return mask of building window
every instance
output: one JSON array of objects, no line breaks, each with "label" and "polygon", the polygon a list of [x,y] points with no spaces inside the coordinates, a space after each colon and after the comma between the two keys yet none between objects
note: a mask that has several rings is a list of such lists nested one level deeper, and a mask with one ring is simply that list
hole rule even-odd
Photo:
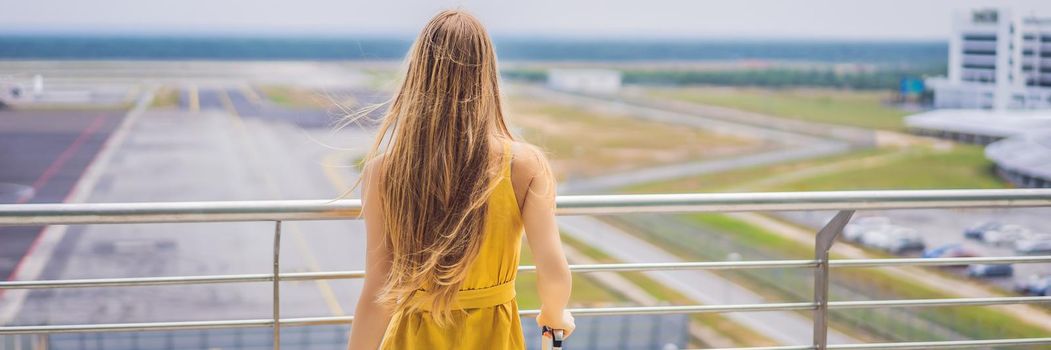
[{"label": "building window", "polygon": [[998,40],[995,34],[963,34],[963,40],[970,41],[992,41],[994,42]]},{"label": "building window", "polygon": [[982,10],[977,10],[972,12],[972,22],[977,23],[994,23],[994,24],[998,22],[998,11],[991,9],[986,9]]},{"label": "building window", "polygon": [[963,68],[968,69],[972,69],[991,70],[995,70],[995,65],[989,65],[969,64],[965,64],[964,63]]}]

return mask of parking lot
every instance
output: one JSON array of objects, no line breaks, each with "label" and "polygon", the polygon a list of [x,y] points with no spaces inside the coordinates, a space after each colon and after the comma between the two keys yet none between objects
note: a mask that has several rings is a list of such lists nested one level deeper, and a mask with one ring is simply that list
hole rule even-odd
[{"label": "parking lot", "polygon": [[[1022,209],[972,209],[950,210],[943,209],[866,211],[856,213],[854,222],[862,222],[869,218],[886,218],[891,225],[907,228],[922,240],[926,249],[955,245],[972,255],[989,257],[1023,255],[1013,250],[1013,242],[1005,242],[998,244],[991,244],[980,240],[966,238],[963,231],[986,222],[994,222],[1025,227],[1033,236],[1051,232],[1046,219],[1051,216],[1051,208],[1024,208]],[[1011,276],[980,277],[986,281],[1006,290],[1013,290],[1016,281],[1023,281],[1033,276],[1051,276],[1051,264],[1012,264],[1013,272]],[[793,212],[780,214],[790,220],[816,229],[822,226],[833,213],[829,212]],[[852,244],[869,249],[887,252],[886,250],[859,242],[851,242],[845,237],[841,237],[840,244]],[[924,250],[913,249],[896,254],[907,257],[921,257]],[[967,269],[962,267],[943,267],[943,269],[962,275],[967,275]]]}]

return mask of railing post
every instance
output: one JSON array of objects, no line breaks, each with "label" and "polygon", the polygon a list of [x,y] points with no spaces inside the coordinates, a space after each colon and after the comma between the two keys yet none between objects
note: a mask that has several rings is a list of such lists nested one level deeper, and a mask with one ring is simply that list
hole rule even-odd
[{"label": "railing post", "polygon": [[49,340],[49,335],[47,334],[38,334],[37,337],[37,343],[35,349],[40,350],[48,350],[50,349]]},{"label": "railing post", "polygon": [[825,350],[827,346],[828,320],[829,265],[829,251],[836,238],[842,231],[853,215],[854,210],[844,210],[839,212],[816,234],[815,245],[815,259],[819,262],[815,270],[814,287],[814,301],[816,305],[813,316],[813,347],[817,350]]},{"label": "railing post", "polygon": [[273,282],[272,286],[273,296],[272,304],[273,310],[273,350],[280,350],[280,273],[280,249],[282,221],[278,220],[275,223],[273,242],[273,267],[272,278]]}]

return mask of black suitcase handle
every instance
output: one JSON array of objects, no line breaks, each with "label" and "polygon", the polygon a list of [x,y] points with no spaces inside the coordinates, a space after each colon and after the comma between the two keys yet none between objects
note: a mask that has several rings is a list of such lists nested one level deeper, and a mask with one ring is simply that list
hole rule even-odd
[{"label": "black suitcase handle", "polygon": [[545,334],[551,334],[551,350],[563,350],[564,334],[564,330],[560,329],[553,329],[544,325],[541,330],[542,337]]}]

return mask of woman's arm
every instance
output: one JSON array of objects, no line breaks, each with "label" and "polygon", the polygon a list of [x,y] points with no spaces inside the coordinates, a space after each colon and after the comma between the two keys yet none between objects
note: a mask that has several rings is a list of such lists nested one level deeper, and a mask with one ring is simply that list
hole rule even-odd
[{"label": "woman's arm", "polygon": [[378,201],[380,186],[371,180],[379,178],[379,166],[381,158],[377,158],[365,165],[363,172],[362,193],[364,219],[367,233],[365,272],[364,284],[357,304],[348,347],[349,350],[374,350],[378,348],[391,318],[391,309],[376,303],[376,299],[389,273],[391,262],[391,254],[385,243],[385,234],[382,216],[382,209]]},{"label": "woman's arm", "polygon": [[575,327],[573,317],[565,310],[570,297],[572,286],[572,279],[559,235],[559,231],[555,216],[555,205],[556,191],[554,179],[546,178],[551,174],[540,170],[546,166],[540,163],[547,160],[540,157],[525,157],[524,170],[532,174],[522,207],[522,217],[527,239],[537,270],[538,277],[537,288],[541,303],[541,314],[536,318],[539,325],[564,330],[567,337]]}]

